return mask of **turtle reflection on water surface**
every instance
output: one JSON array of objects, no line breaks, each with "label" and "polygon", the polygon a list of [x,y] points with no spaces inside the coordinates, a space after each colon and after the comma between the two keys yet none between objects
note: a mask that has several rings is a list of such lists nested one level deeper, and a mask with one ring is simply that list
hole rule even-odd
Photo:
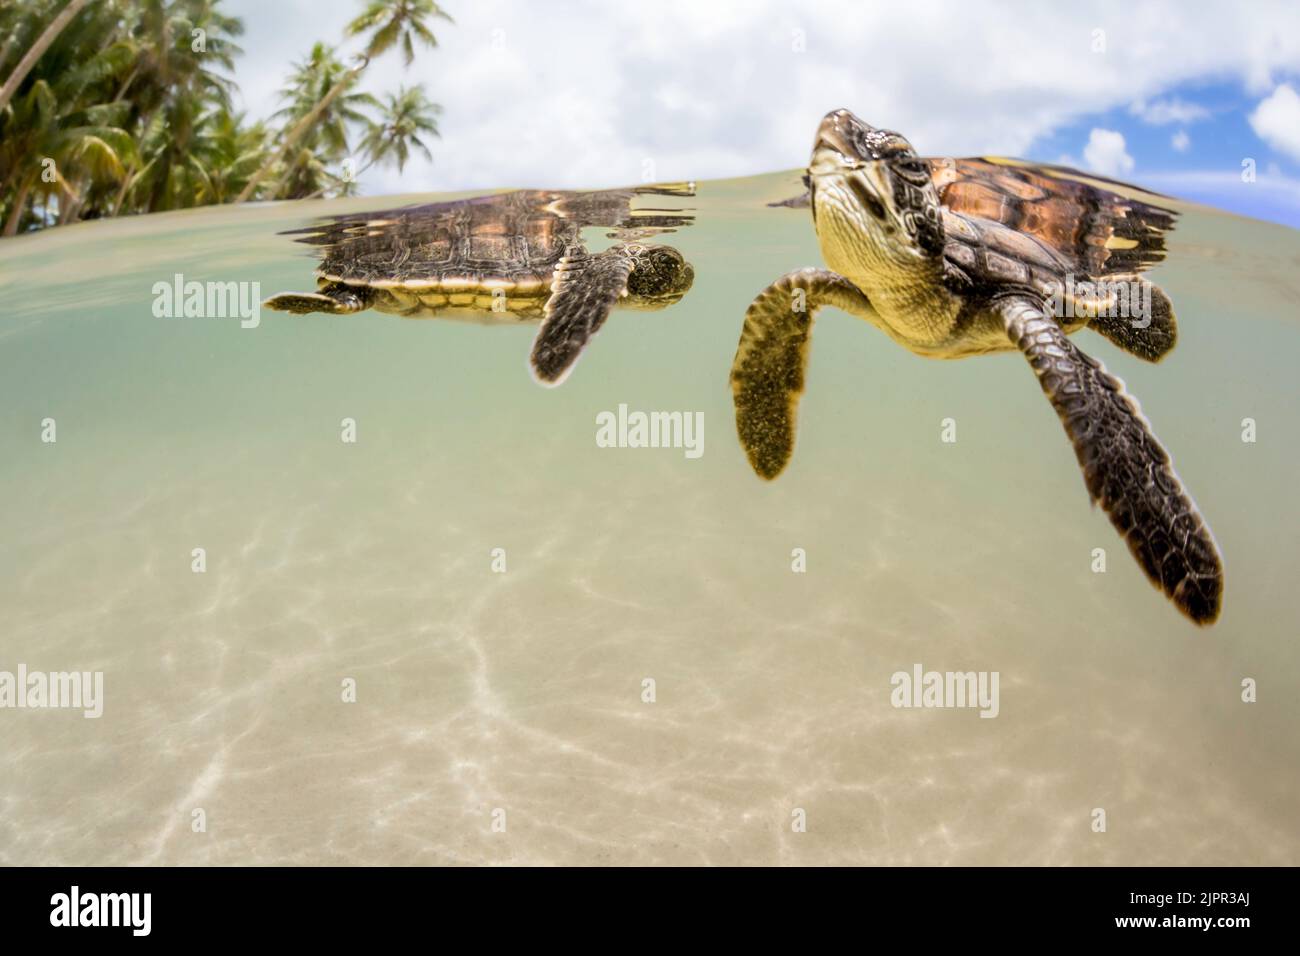
[{"label": "turtle reflection on water surface", "polygon": [[[368,309],[409,317],[443,317],[484,323],[542,321],[529,357],[533,375],[542,385],[559,385],[613,308],[657,310],[677,303],[691,287],[695,270],[674,247],[644,241],[693,222],[689,210],[632,208],[633,198],[644,195],[694,196],[694,184],[673,184],[591,192],[525,190],[457,201],[338,216],[315,226],[293,231],[301,242],[322,246],[315,293],[280,293],[266,300],[266,307],[286,312],[348,314]],[[601,252],[588,252],[581,231],[584,227],[607,227],[614,244]]]}]

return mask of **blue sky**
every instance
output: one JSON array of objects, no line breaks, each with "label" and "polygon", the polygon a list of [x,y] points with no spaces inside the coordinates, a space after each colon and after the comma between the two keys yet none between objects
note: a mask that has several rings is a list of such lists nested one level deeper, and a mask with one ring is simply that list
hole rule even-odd
[{"label": "blue sky", "polygon": [[[1195,82],[1174,87],[1157,98],[1080,117],[1035,140],[1029,148],[1029,156],[1101,172],[1188,199],[1300,228],[1300,162],[1295,148],[1300,139],[1300,109],[1293,110],[1289,90],[1300,91],[1300,83],[1285,75],[1269,95],[1250,94],[1236,81]],[[1095,129],[1122,135],[1124,153],[1132,161],[1094,150],[1092,163],[1086,154]],[[1260,103],[1273,104],[1260,115]],[[1252,159],[1254,176],[1244,175],[1250,168]],[[1300,108],[1300,94],[1293,101]]]},{"label": "blue sky", "polygon": [[[420,82],[444,109],[433,161],[415,160],[404,169],[375,167],[362,178],[362,191],[369,195],[521,186],[596,187],[643,181],[720,178],[795,168],[806,164],[816,123],[827,110],[844,107],[907,136],[923,155],[1004,155],[1074,165],[1185,198],[1300,227],[1300,1],[1256,0],[1247,6],[1211,0],[1072,0],[1071,4],[1007,0],[909,0],[905,3],[866,3],[861,0],[657,0],[653,4],[594,0],[442,0],[455,22],[434,25],[441,44],[405,68],[396,54],[379,58],[368,68],[362,86],[376,92],[394,92],[400,83]],[[236,74],[245,108],[255,117],[272,113],[288,66],[319,39],[353,51],[358,42],[343,40],[343,27],[362,7],[360,0],[225,0],[247,26]],[[1242,160],[1254,160],[1254,182],[1242,181]]]}]

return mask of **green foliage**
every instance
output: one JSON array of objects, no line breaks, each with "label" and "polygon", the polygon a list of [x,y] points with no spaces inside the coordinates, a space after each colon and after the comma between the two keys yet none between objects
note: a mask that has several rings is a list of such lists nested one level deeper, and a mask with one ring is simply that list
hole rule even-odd
[{"label": "green foliage", "polygon": [[403,171],[413,146],[432,161],[432,154],[420,135],[440,136],[435,117],[441,113],[441,106],[429,101],[421,86],[409,88],[401,86],[397,94],[389,94],[380,107],[379,121],[370,124],[361,142],[362,152],[369,157],[371,163],[395,161],[399,171]]},{"label": "green foliage", "polygon": [[[86,5],[59,31],[0,111],[0,222],[6,235],[80,219],[178,209],[233,201],[247,189],[252,199],[281,199],[355,194],[357,174],[379,162],[403,169],[413,152],[432,158],[426,139],[439,135],[435,119],[441,108],[417,85],[380,98],[352,88],[370,58],[398,48],[409,66],[417,48],[438,45],[428,21],[451,18],[432,0],[367,0],[342,39],[363,38],[360,66],[348,66],[333,46],[319,41],[291,68],[281,92],[281,108],[266,121],[251,123],[232,109],[233,73],[245,24],[222,11],[222,0],[97,0]],[[32,0],[19,4],[0,3],[0,83],[4,83],[65,7],[67,0]],[[288,134],[304,123],[296,138]]]},{"label": "green foliage", "polygon": [[405,66],[409,67],[413,61],[415,42],[430,48],[437,47],[437,39],[428,25],[429,19],[440,18],[452,23],[452,18],[433,0],[370,0],[363,12],[348,25],[347,32],[351,37],[371,32],[366,49],[367,57],[376,57],[397,46],[401,46]]}]

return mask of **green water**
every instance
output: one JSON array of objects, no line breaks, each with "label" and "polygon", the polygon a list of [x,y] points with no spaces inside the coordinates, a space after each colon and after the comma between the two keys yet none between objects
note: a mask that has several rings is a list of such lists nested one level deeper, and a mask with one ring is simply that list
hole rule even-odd
[{"label": "green water", "polygon": [[[661,313],[615,313],[562,388],[539,389],[526,370],[534,327],[263,312],[255,329],[234,318],[155,318],[152,286],[173,279],[260,282],[262,295],[313,286],[310,250],[276,234],[323,214],[431,200],[426,196],[204,210],[74,226],[0,243],[0,670],[103,671],[103,717],[56,709],[0,709],[0,863],[763,863],[1300,864],[1300,709],[1295,592],[1300,232],[1187,207],[1155,278],[1176,303],[1181,344],[1162,365],[1143,365],[1086,330],[1076,340],[1128,383],[1216,534],[1228,570],[1222,619],[1198,631],[1150,587],[1101,512],[1090,509],[1070,445],[1023,359],[1015,353],[946,363],[912,357],[864,322],[827,309],[816,325],[794,461],[774,484],[755,479],[735,438],[728,374],[746,304],[781,272],[821,262],[807,212],[763,205],[800,191],[792,173],[699,185],[694,224],[670,237],[697,271],[686,299]],[[999,672],[1000,713],[892,707],[890,676],[920,663],[926,670]],[[628,407],[704,413],[704,451],[597,448],[596,414]],[[940,441],[942,419],[956,419],[957,442]],[[791,572],[792,549],[805,549],[807,573]],[[1107,549],[1107,572],[1093,573],[1093,548]],[[342,419],[356,420],[357,442],[340,440]],[[1241,701],[1245,678],[1258,681],[1258,702]],[[206,549],[206,572],[191,571],[192,549]],[[1257,441],[1242,442],[1242,419],[1257,422]],[[55,420],[57,442],[42,442],[43,419]],[[1106,810],[1106,832],[1093,832],[1094,807]]]}]

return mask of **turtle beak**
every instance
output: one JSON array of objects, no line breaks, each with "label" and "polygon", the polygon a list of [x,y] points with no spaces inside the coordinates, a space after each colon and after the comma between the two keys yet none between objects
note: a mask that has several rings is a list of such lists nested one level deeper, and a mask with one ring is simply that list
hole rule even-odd
[{"label": "turtle beak", "polygon": [[823,148],[830,149],[850,157],[856,154],[851,133],[855,128],[860,128],[865,125],[847,109],[840,109],[828,113],[822,120],[818,128],[814,151]]},{"label": "turtle beak", "polygon": [[861,133],[872,128],[847,109],[839,109],[826,114],[818,127],[809,169],[812,174],[839,172],[848,167],[859,167],[869,158],[862,156],[857,142],[861,141]]}]

